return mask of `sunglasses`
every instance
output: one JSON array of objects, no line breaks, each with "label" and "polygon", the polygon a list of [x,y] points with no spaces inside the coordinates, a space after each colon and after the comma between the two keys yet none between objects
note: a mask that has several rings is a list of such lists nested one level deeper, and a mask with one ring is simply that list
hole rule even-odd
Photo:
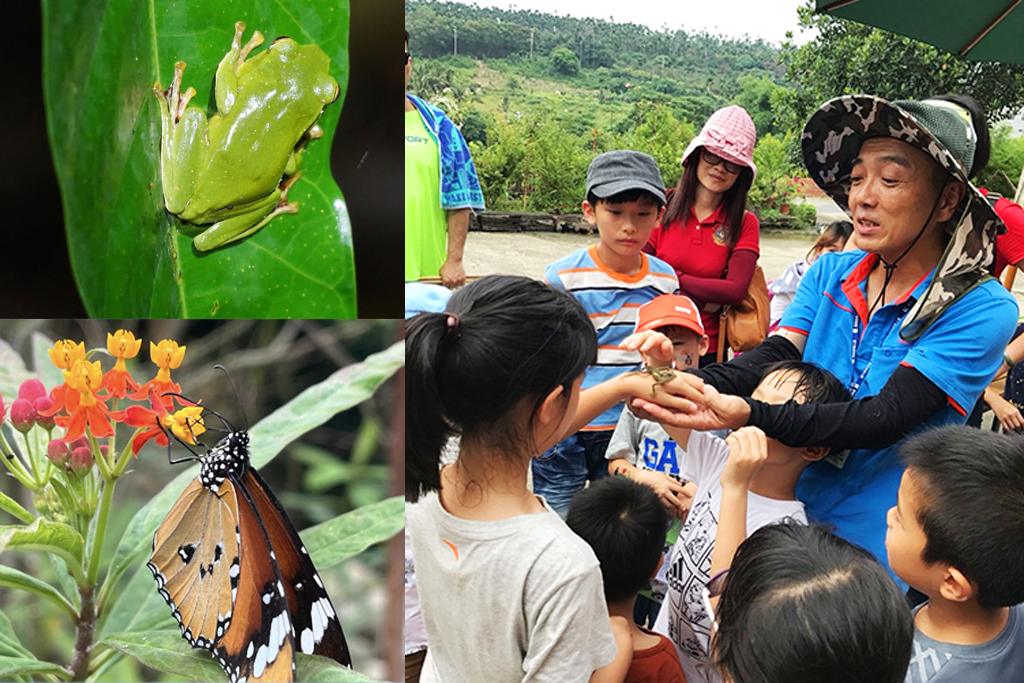
[{"label": "sunglasses", "polygon": [[712,166],[716,166],[721,163],[723,164],[726,171],[731,174],[738,174],[744,167],[744,166],[727,161],[721,157],[712,153],[705,148],[702,151],[702,157],[705,162]]},{"label": "sunglasses", "polygon": [[724,589],[729,570],[728,567],[712,576],[706,585],[702,590],[701,594],[703,605],[706,610],[710,620],[712,632],[717,631],[717,620],[711,602],[711,598],[715,598],[720,596]]},{"label": "sunglasses", "polygon": [[408,64],[410,60],[411,56],[412,55],[408,52],[405,52],[405,64]]}]

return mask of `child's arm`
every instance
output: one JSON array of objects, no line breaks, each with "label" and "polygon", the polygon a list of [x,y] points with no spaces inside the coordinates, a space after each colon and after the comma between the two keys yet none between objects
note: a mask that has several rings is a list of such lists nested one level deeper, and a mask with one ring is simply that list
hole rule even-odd
[{"label": "child's arm", "polygon": [[[726,440],[729,447],[729,457],[721,476],[722,494],[719,518],[711,562],[710,577],[730,566],[738,546],[746,539],[747,500],[750,482],[767,457],[767,443],[765,433],[755,427],[744,427],[729,435]],[[713,605],[718,600],[713,598]]]},{"label": "child's arm", "polygon": [[611,616],[610,620],[612,632],[617,646],[617,655],[611,663],[593,672],[590,678],[590,683],[623,683],[631,667],[633,655],[633,644],[630,624],[624,616]]},{"label": "child's arm", "polygon": [[579,403],[575,417],[565,435],[573,434],[588,424],[610,407],[632,396],[644,396],[656,403],[672,410],[684,413],[695,409],[694,403],[685,397],[703,398],[699,389],[692,389],[689,384],[679,381],[686,376],[680,372],[671,382],[659,385],[661,390],[656,391],[652,398],[652,387],[656,384],[654,379],[650,374],[627,372],[581,391]]},{"label": "child's arm", "polygon": [[692,488],[688,489],[673,478],[663,473],[637,467],[625,458],[616,458],[609,461],[608,470],[610,474],[623,476],[652,488],[672,515],[679,518],[684,518],[690,507],[693,495]]}]

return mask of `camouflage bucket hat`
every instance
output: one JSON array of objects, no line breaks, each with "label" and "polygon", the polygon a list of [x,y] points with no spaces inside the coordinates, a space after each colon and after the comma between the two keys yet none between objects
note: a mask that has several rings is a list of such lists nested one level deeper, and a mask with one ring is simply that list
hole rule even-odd
[{"label": "camouflage bucket hat", "polygon": [[848,204],[852,166],[864,140],[875,137],[887,137],[902,141],[924,152],[956,179],[964,183],[968,189],[951,222],[955,224],[945,251],[938,261],[932,281],[924,295],[918,300],[901,325],[900,337],[909,343],[918,339],[947,308],[972,289],[991,278],[989,272],[995,260],[995,239],[1005,228],[988,201],[967,179],[973,162],[976,137],[968,115],[954,104],[937,100],[889,102],[873,95],[841,96],[826,102],[811,117],[801,135],[802,154],[811,178],[848,214],[852,215]]}]

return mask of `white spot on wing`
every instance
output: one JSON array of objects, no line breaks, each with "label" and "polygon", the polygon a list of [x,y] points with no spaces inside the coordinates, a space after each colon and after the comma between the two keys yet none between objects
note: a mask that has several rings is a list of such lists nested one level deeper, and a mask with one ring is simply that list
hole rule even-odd
[{"label": "white spot on wing", "polygon": [[306,654],[312,654],[314,649],[313,635],[309,628],[302,631],[301,640],[301,651]]},{"label": "white spot on wing", "polygon": [[268,653],[266,645],[262,645],[259,649],[255,657],[252,674],[256,678],[261,677],[267,664],[267,657]]}]

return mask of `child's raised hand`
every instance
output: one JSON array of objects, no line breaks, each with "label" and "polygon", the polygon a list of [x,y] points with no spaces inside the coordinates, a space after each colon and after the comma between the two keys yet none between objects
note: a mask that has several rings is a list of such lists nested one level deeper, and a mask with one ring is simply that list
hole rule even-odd
[{"label": "child's raised hand", "polygon": [[632,475],[635,480],[652,488],[659,497],[671,515],[680,518],[684,518],[692,505],[692,500],[695,490],[695,486],[682,484],[675,479],[664,473],[641,469],[636,469]]},{"label": "child's raised hand", "polygon": [[661,366],[671,364],[674,358],[672,341],[665,335],[652,329],[632,334],[622,341],[619,347],[632,351],[638,351],[649,365]]},{"label": "child's raised hand", "polygon": [[733,432],[725,439],[729,449],[729,456],[721,477],[722,489],[735,488],[748,489],[750,482],[767,458],[767,441],[765,433],[757,427],[747,426]]}]

